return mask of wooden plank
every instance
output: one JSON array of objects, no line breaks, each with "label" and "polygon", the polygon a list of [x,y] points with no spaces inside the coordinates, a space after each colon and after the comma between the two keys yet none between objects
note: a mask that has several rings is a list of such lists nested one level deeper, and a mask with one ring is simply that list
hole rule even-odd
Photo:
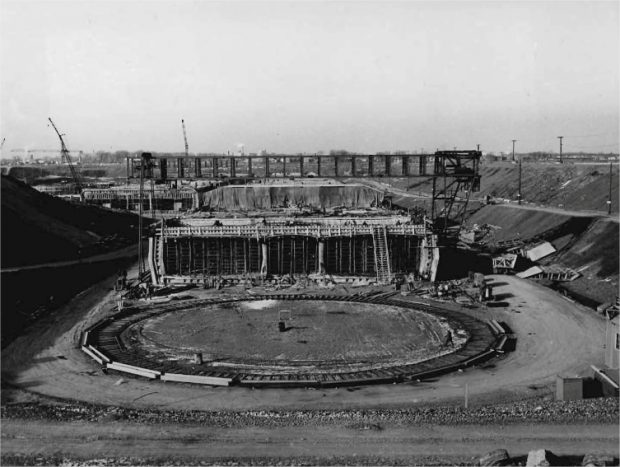
[{"label": "wooden plank", "polygon": [[219,386],[228,386],[233,382],[232,378],[213,377],[207,376],[187,375],[181,374],[167,373],[162,374],[160,380],[165,381],[183,382]]},{"label": "wooden plank", "polygon": [[130,365],[126,365],[114,362],[110,363],[107,363],[106,367],[109,369],[136,375],[145,377],[151,379],[156,379],[159,374],[153,371],[142,368],[136,367]]}]

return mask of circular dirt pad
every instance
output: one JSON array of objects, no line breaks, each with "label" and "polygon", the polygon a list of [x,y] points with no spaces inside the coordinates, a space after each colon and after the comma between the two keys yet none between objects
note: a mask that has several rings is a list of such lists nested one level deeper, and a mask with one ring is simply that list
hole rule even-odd
[{"label": "circular dirt pad", "polygon": [[[292,366],[302,364],[324,365],[337,363],[356,364],[375,362],[410,362],[433,357],[448,350],[452,351],[465,342],[464,334],[450,327],[447,321],[424,312],[395,306],[345,302],[261,300],[215,304],[167,313],[138,322],[128,330],[141,347],[153,357],[162,352],[170,358],[181,358],[193,353],[202,353],[205,359],[253,366],[263,364]],[[454,346],[445,346],[448,333],[453,335]]]},{"label": "circular dirt pad", "polygon": [[431,377],[477,363],[494,355],[492,347],[496,339],[486,324],[466,314],[444,310],[428,304],[363,297],[281,295],[234,299],[202,299],[125,309],[112,319],[100,323],[89,330],[89,343],[113,361],[154,371],[164,379],[164,374],[224,378],[232,384],[258,387],[335,386],[393,382]]}]

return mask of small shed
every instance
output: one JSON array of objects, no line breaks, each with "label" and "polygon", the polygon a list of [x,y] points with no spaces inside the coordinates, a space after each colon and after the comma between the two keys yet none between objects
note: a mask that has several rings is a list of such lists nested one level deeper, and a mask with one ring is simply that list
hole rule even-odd
[{"label": "small shed", "polygon": [[556,379],[556,400],[560,401],[573,400],[579,400],[583,398],[583,378],[575,376],[566,376],[558,375]]}]

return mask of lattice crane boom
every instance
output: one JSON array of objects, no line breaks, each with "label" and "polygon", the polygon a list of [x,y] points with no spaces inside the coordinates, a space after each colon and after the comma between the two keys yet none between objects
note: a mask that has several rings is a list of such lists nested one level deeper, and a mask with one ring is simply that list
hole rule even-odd
[{"label": "lattice crane boom", "polygon": [[185,149],[185,156],[188,157],[189,157],[188,144],[185,124],[183,118],[182,120],[182,125],[184,141]]},{"label": "lattice crane boom", "polygon": [[50,116],[48,119],[60,140],[61,144],[61,160],[67,164],[75,184],[76,190],[81,197],[83,189],[83,185],[79,174],[73,165],[71,160],[69,151],[67,148],[63,138],[63,134],[60,133],[51,118]]}]

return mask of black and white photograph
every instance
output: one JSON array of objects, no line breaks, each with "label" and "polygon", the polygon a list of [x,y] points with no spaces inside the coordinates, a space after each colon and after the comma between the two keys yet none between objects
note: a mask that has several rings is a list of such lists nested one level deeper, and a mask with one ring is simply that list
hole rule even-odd
[{"label": "black and white photograph", "polygon": [[619,327],[620,2],[613,0],[0,0],[0,285],[1,315],[0,465],[5,466],[604,466],[620,466]]}]

